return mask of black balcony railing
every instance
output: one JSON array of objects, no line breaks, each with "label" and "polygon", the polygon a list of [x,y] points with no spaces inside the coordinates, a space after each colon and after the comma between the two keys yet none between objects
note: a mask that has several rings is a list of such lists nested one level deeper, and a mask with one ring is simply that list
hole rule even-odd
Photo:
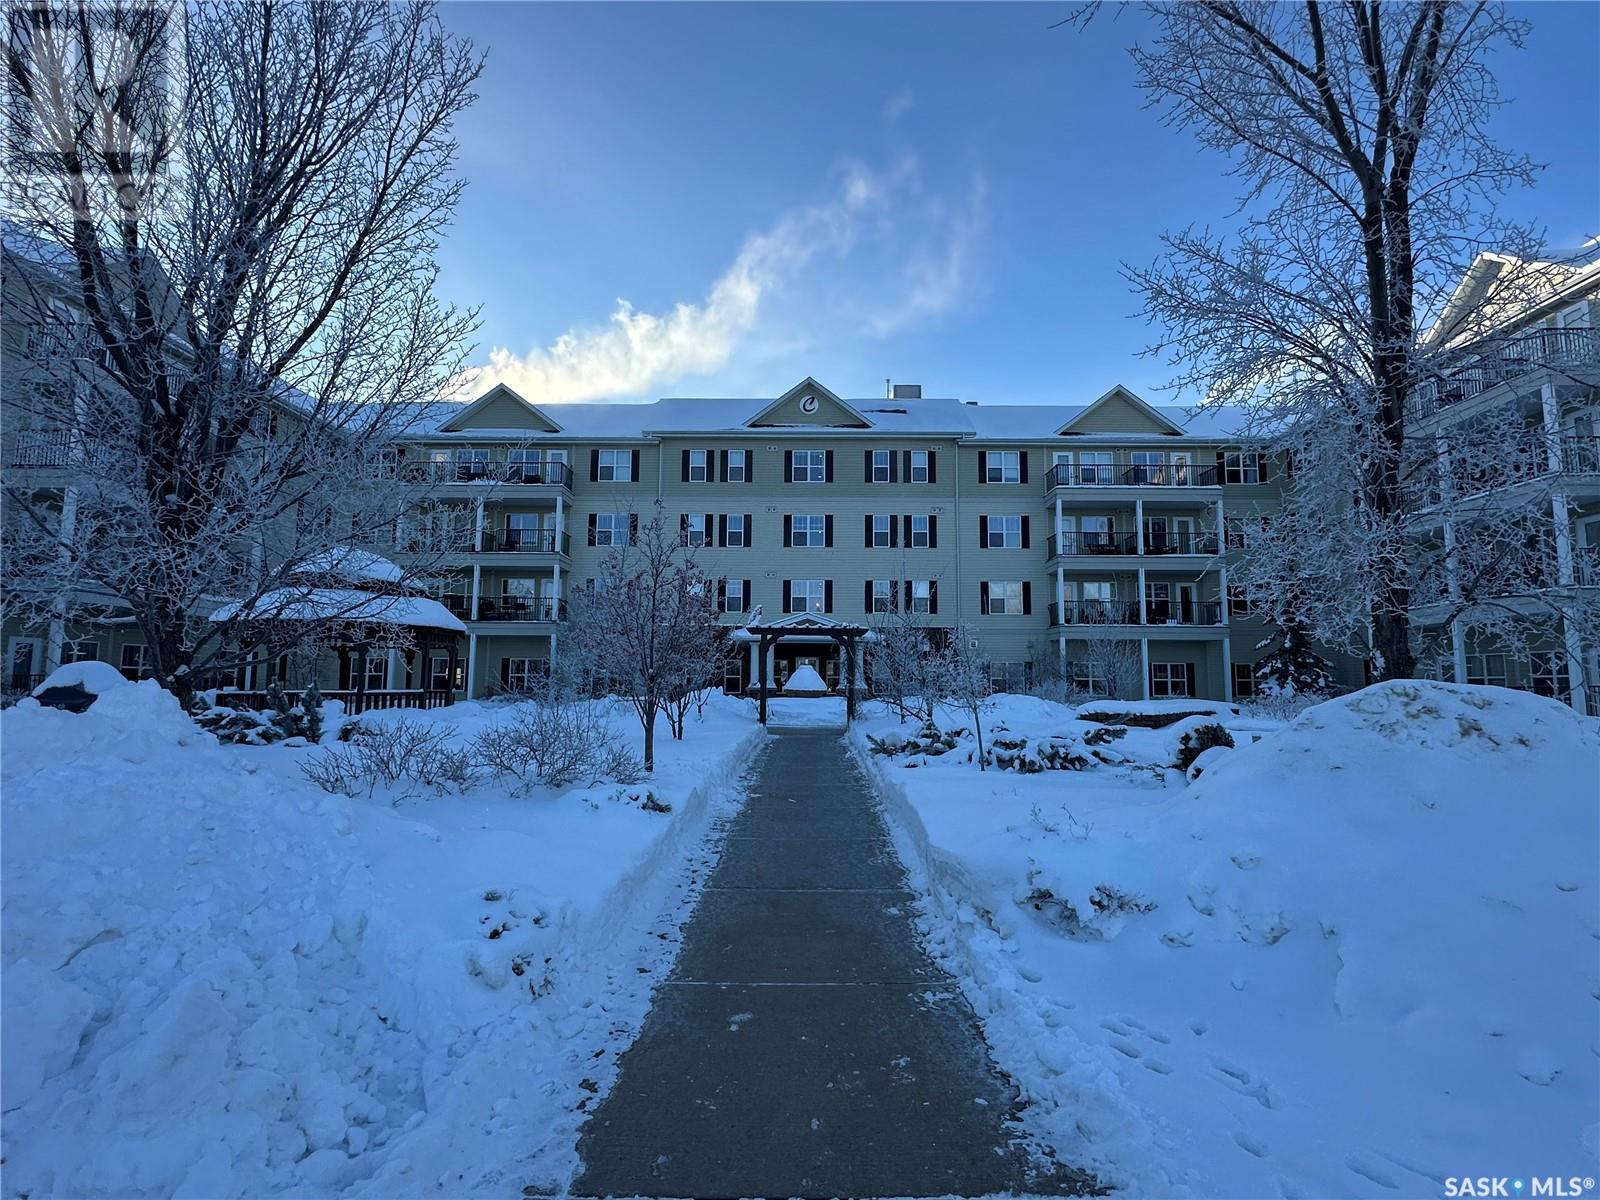
[{"label": "black balcony railing", "polygon": [[544,597],[499,596],[480,598],[478,620],[490,621],[556,622],[565,618],[565,601]]},{"label": "black balcony railing", "polygon": [[[1047,540],[1048,557],[1072,556],[1135,555],[1141,552],[1137,534],[1072,531],[1068,531],[1058,535],[1051,534]],[[1146,531],[1142,553],[1149,555],[1211,555],[1217,553],[1218,542],[1215,534],[1208,531]]]},{"label": "black balcony railing", "polygon": [[1219,484],[1216,464],[1203,465],[1192,462],[1138,462],[1128,455],[1112,455],[1109,462],[1057,463],[1047,470],[1045,480],[1046,491],[1061,487],[1126,486],[1143,487],[1214,487]]},{"label": "black balcony railing", "polygon": [[1059,535],[1051,534],[1047,540],[1047,550],[1050,557],[1084,555],[1117,555],[1132,552],[1124,549],[1124,537],[1113,532],[1067,531]]},{"label": "black balcony railing", "polygon": [[1068,601],[1064,606],[1053,603],[1048,606],[1050,625],[1165,625],[1220,626],[1223,607],[1219,601],[1178,600],[1149,600],[1142,606],[1135,600],[1090,600]]},{"label": "black balcony railing", "polygon": [[1591,365],[1600,364],[1600,335],[1593,329],[1573,328],[1569,329],[1536,329],[1514,336],[1443,376],[1420,383],[1412,392],[1411,404],[1414,415],[1424,415],[1435,408],[1461,402],[1539,367]]},{"label": "black balcony railing", "polygon": [[485,553],[516,553],[571,554],[571,534],[564,533],[558,534],[553,531],[506,529],[496,532],[486,533],[480,550]]},{"label": "black balcony railing", "polygon": [[571,490],[572,472],[570,465],[564,461],[539,459],[452,459],[454,460],[407,463],[404,469],[408,476],[420,482],[488,484],[506,484],[522,486],[555,486]]}]

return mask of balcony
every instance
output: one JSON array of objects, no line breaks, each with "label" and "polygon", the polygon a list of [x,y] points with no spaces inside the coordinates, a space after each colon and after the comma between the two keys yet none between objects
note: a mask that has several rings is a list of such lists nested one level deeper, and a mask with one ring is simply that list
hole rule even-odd
[{"label": "balcony", "polygon": [[[1458,462],[1450,473],[1451,486],[1457,500],[1485,496],[1535,480],[1548,478],[1557,473],[1574,476],[1600,476],[1600,435],[1563,434],[1553,439],[1539,433],[1508,438],[1503,454],[1496,452],[1490,461],[1479,464]],[[1435,470],[1414,494],[1424,509],[1442,504],[1444,498],[1438,481],[1440,472]]]},{"label": "balcony", "polygon": [[508,529],[498,532],[486,532],[478,551],[487,554],[519,553],[524,554],[552,554],[571,555],[571,534],[540,531]]},{"label": "balcony", "polygon": [[505,485],[535,487],[557,487],[570,491],[572,486],[572,471],[569,464],[560,460],[491,458],[487,459],[459,459],[444,461],[406,462],[402,468],[406,478],[419,483],[484,485]]},{"label": "balcony", "polygon": [[1459,403],[1541,367],[1600,366],[1600,335],[1593,329],[1537,329],[1509,338],[1492,352],[1480,355],[1461,367],[1438,378],[1422,382],[1413,391],[1410,404],[1413,418],[1419,419],[1440,408]]},{"label": "balcony", "polygon": [[1143,462],[1126,455],[1111,455],[1111,461],[1100,463],[1081,462],[1055,464],[1045,473],[1046,492],[1059,488],[1126,487],[1176,488],[1191,487],[1213,488],[1219,486],[1218,470],[1215,464],[1201,465],[1191,462]]},{"label": "balcony", "polygon": [[[1048,558],[1080,556],[1117,556],[1136,555],[1140,553],[1137,534],[1070,531],[1059,535],[1051,534],[1047,540]],[[1145,556],[1176,555],[1215,555],[1218,551],[1218,539],[1214,533],[1206,531],[1171,531],[1159,533],[1147,530],[1143,550]]]},{"label": "balcony", "polygon": [[1084,600],[1067,602],[1064,606],[1053,603],[1048,606],[1050,626],[1135,626],[1154,627],[1183,626],[1220,627],[1222,623],[1222,606],[1220,601],[1149,600],[1142,607],[1137,600]]},{"label": "balcony", "polygon": [[564,600],[547,597],[507,596],[503,595],[496,597],[480,597],[478,620],[490,622],[537,622],[552,623],[565,619],[566,609]]}]

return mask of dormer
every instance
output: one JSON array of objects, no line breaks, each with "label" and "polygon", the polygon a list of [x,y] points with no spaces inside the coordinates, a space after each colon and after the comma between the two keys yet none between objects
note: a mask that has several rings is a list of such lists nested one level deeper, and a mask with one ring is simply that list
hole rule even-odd
[{"label": "dormer", "polygon": [[470,403],[440,426],[440,432],[459,432],[477,429],[494,430],[510,430],[550,434],[561,432],[561,426],[543,410],[527,401],[504,383],[496,385],[478,399]]},{"label": "dormer", "polygon": [[872,423],[861,413],[810,377],[790,389],[745,424],[752,428],[783,427],[864,429],[872,427]]},{"label": "dormer", "polygon": [[1184,430],[1123,386],[1117,385],[1085,408],[1068,422],[1056,430],[1058,436],[1125,433],[1135,435],[1182,436]]}]

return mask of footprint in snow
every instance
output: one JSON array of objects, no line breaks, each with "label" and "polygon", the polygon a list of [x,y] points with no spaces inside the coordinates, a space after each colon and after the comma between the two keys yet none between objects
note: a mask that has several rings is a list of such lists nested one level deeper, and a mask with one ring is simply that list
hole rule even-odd
[{"label": "footprint in snow", "polygon": [[1116,1035],[1124,1037],[1132,1036],[1132,1030],[1121,1022],[1113,1020],[1103,1020],[1100,1024],[1102,1028]]},{"label": "footprint in snow", "polygon": [[1171,1075],[1174,1069],[1170,1064],[1158,1059],[1144,1059],[1142,1065],[1153,1072],[1163,1075]]},{"label": "footprint in snow", "polygon": [[1197,1037],[1205,1035],[1208,1031],[1208,1026],[1205,1022],[1199,1021],[1194,1021],[1189,1024],[1190,1031]]},{"label": "footprint in snow", "polygon": [[1392,1190],[1398,1190],[1400,1186],[1393,1176],[1381,1167],[1355,1154],[1346,1159],[1346,1167],[1354,1173],[1382,1187]]},{"label": "footprint in snow", "polygon": [[1233,1139],[1237,1145],[1248,1153],[1258,1158],[1265,1158],[1268,1154],[1268,1150],[1265,1144],[1244,1131],[1238,1131],[1233,1134]]},{"label": "footprint in snow", "polygon": [[1115,1037],[1110,1043],[1111,1047],[1118,1052],[1131,1059],[1140,1059],[1143,1054],[1142,1050],[1128,1042]]}]

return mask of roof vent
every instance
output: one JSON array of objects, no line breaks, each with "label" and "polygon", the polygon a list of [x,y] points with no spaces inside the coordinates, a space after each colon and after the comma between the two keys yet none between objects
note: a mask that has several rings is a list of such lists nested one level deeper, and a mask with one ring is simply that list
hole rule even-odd
[{"label": "roof vent", "polygon": [[891,388],[890,400],[913,400],[922,398],[922,390],[920,384],[894,384]]}]

